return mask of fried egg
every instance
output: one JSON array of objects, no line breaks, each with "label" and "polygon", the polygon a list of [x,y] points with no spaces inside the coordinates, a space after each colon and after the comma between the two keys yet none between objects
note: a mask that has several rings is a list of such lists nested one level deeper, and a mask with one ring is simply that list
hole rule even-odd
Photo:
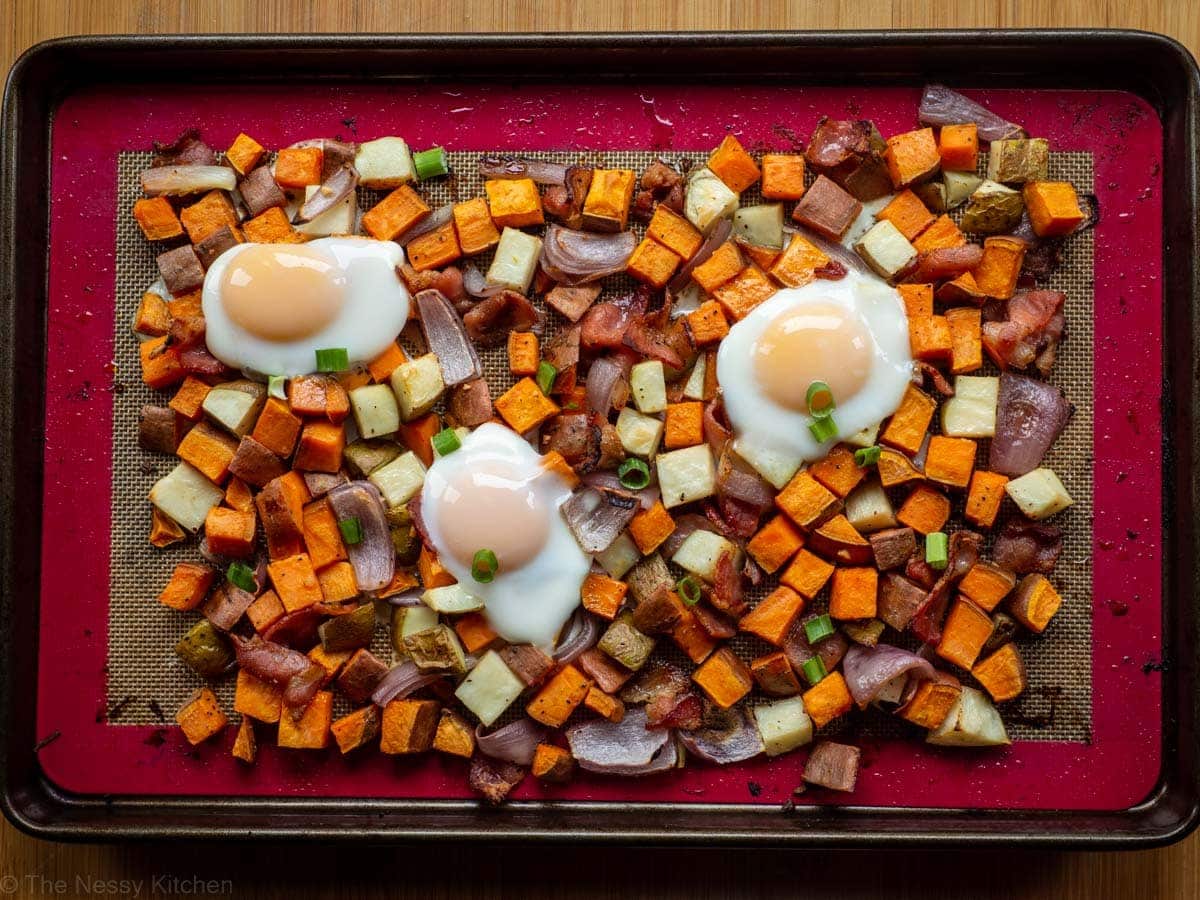
[{"label": "fried egg", "polygon": [[396,243],[359,238],[324,238],[301,244],[240,244],[226,251],[208,268],[201,293],[206,325],[206,341],[211,354],[229,366],[268,375],[302,375],[315,371],[317,349],[346,348],[351,366],[367,363],[394,341],[408,319],[410,297],[395,269],[405,260],[402,250]]},{"label": "fried egg", "polygon": [[[895,411],[910,380],[913,367],[905,309],[897,290],[877,278],[853,271],[840,280],[816,280],[802,287],[780,290],[730,329],[720,346],[717,359],[717,378],[740,454],[750,460],[767,458],[786,469],[823,458],[836,442],[877,424]],[[827,441],[818,441],[811,432],[807,393],[814,381],[827,383],[836,405],[832,414],[837,433]]]},{"label": "fried egg", "polygon": [[[550,649],[564,624],[581,601],[581,588],[591,564],[564,521],[559,509],[573,491],[562,477],[543,466],[542,459],[521,437],[502,425],[485,423],[464,438],[459,449],[435,460],[427,472],[421,495],[421,517],[440,562],[468,592],[482,599],[491,628],[511,643],[531,643]],[[472,577],[472,563],[478,550],[491,550],[499,562],[492,582],[480,583]]]}]

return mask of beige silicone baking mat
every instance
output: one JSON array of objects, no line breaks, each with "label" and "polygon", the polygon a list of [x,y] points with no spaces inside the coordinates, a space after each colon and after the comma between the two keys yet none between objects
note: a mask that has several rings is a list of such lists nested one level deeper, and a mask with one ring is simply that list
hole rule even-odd
[{"label": "beige silicone baking mat", "polygon": [[[147,542],[151,508],[145,498],[153,482],[172,468],[174,459],[141,450],[137,443],[137,418],[142,404],[165,404],[170,395],[152,392],[140,382],[137,342],[129,327],[142,293],[157,277],[154,248],[143,238],[129,211],[140,195],[139,174],[149,163],[150,153],[124,153],[119,160],[117,279],[114,354],[124,392],[114,394],[112,520],[107,694],[111,724],[158,723],[161,710],[167,719],[202,680],[178,660],[172,649],[199,613],[181,614],[160,605],[155,598],[177,561],[199,558],[195,540],[159,551]],[[1024,697],[1002,710],[1012,738],[1028,740],[1088,741],[1091,732],[1091,637],[1092,291],[1092,234],[1086,231],[1068,241],[1064,264],[1048,284],[1067,293],[1068,338],[1060,350],[1052,377],[1075,405],[1075,415],[1046,461],[1060,476],[1076,503],[1056,519],[1066,533],[1065,547],[1053,577],[1065,601],[1048,632],[1019,644],[1028,668],[1030,686]],[[424,183],[420,189],[431,207],[484,193],[476,165],[483,153],[449,153],[453,177]],[[702,153],[615,152],[611,153],[536,153],[529,156],[642,170],[659,155],[673,162],[703,160]],[[1080,193],[1092,192],[1092,158],[1088,153],[1060,153],[1051,156],[1050,178],[1072,182]],[[871,711],[843,726],[865,735],[897,735],[905,725]],[[512,383],[502,348],[481,354],[494,397]],[[755,638],[739,637],[732,646],[746,660],[767,651]],[[379,628],[373,651],[387,662],[392,659],[385,628]],[[232,708],[233,678],[214,685],[225,709]],[[549,312],[545,330],[551,334],[564,321]],[[660,651],[687,669],[691,664],[666,648]],[[378,197],[363,191],[359,204],[367,209]],[[755,600],[775,586],[770,578],[754,595]],[[754,190],[742,196],[745,203],[760,202]],[[987,460],[987,447],[981,445],[979,459]],[[625,287],[612,279],[611,292]],[[487,258],[474,260],[485,271]],[[989,364],[981,374],[996,374]],[[823,609],[824,596],[812,608]]]}]

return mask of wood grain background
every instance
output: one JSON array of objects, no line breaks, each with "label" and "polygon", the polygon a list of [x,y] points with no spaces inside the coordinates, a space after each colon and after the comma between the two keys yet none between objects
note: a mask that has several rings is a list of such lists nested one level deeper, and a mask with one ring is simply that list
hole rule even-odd
[{"label": "wood grain background", "polygon": [[[0,827],[0,895],[20,897],[120,895],[130,897],[193,895],[262,898],[526,898],[611,897],[625,900],[787,897],[991,898],[1175,900],[1200,896],[1200,832],[1174,848],[1135,854],[966,853],[781,853],[749,851],[690,853],[684,851],[447,848],[425,847],[409,858],[397,848],[315,849],[276,845],[250,847],[133,845],[96,847],[48,844],[25,837],[5,822]],[[0,62],[5,70],[24,49],[43,39],[79,33],[638,30],[923,28],[928,27],[1125,27],[1164,32],[1200,52],[1200,1],[1188,0],[838,0],[827,2],[749,0],[403,0],[0,0]],[[193,883],[194,878],[229,880],[209,885]]]}]

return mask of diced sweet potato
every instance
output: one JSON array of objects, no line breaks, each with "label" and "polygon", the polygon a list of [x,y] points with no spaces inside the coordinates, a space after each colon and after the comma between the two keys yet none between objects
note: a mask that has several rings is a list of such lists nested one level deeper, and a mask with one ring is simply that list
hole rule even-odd
[{"label": "diced sweet potato", "polygon": [[939,132],[938,148],[942,169],[950,171],[964,171],[974,173],[977,165],[978,143],[977,125],[973,123],[943,125]]},{"label": "diced sweet potato", "polygon": [[693,256],[702,244],[703,236],[687,219],[660,203],[656,207],[646,230],[647,235],[672,251],[683,260],[688,260]]},{"label": "diced sweet potato", "polygon": [[418,572],[423,588],[430,589],[456,583],[456,579],[439,561],[437,555],[422,544],[422,548],[418,557]]},{"label": "diced sweet potato", "polygon": [[189,421],[195,422],[200,420],[203,415],[202,405],[205,398],[211,390],[210,386],[202,380],[189,375],[183,381],[169,405],[174,410]]},{"label": "diced sweet potato", "polygon": [[693,674],[693,680],[715,704],[723,708],[730,708],[749,693],[753,686],[753,678],[749,668],[727,647],[723,647],[710,655],[707,659]]},{"label": "diced sweet potato", "polygon": [[279,722],[278,739],[278,746],[282,748],[299,749],[322,749],[327,746],[332,719],[333,693],[326,691],[319,691],[298,720],[289,714],[281,715]]},{"label": "diced sweet potato", "polygon": [[890,488],[914,481],[922,480],[924,476],[906,456],[896,451],[884,448],[881,453],[877,466],[883,488]]},{"label": "diced sweet potato", "polygon": [[191,429],[180,443],[177,452],[179,457],[193,466],[216,484],[222,484],[228,475],[229,467],[237,450],[238,442],[231,437],[213,427],[206,422],[200,422]]},{"label": "diced sweet potato", "polygon": [[807,600],[813,599],[829,580],[834,571],[834,566],[805,549],[801,549],[795,556],[789,566],[780,577],[781,583],[791,588]]},{"label": "diced sweet potato", "polygon": [[520,228],[544,224],[544,218],[541,198],[533,179],[524,179],[493,179],[485,182],[485,192],[492,222],[499,228],[507,227]]},{"label": "diced sweet potato", "polygon": [[301,553],[294,556],[274,560],[268,564],[268,573],[273,586],[287,612],[293,612],[324,600],[319,581],[307,553]]},{"label": "diced sweet potato", "polygon": [[913,385],[907,385],[900,405],[892,416],[880,437],[881,442],[911,455],[916,454],[923,442],[936,409],[936,402],[928,395]]},{"label": "diced sweet potato", "polygon": [[410,186],[405,184],[395,189],[362,216],[361,225],[368,234],[379,240],[392,240],[409,229],[430,214],[431,210],[417,193]]},{"label": "diced sweet potato", "polygon": [[303,148],[284,148],[277,153],[274,172],[276,181],[282,188],[297,189],[312,185],[320,184],[323,166],[323,153],[321,147],[305,147]]},{"label": "diced sweet potato", "polygon": [[924,535],[940,531],[949,519],[951,508],[949,499],[940,491],[926,484],[918,484],[909,495],[896,514],[897,520]]},{"label": "diced sweet potato", "polygon": [[530,644],[511,644],[501,648],[498,654],[502,662],[528,687],[540,685],[550,674],[555,665],[553,658],[539,648]]},{"label": "diced sweet potato", "polygon": [[765,200],[798,200],[803,196],[805,189],[805,161],[803,155],[793,154],[764,154],[762,158],[762,182],[761,193]]},{"label": "diced sweet potato", "polygon": [[698,445],[704,442],[703,423],[703,403],[696,401],[668,404],[664,419],[663,447],[668,450]]},{"label": "diced sweet potato", "polygon": [[810,535],[808,545],[811,550],[837,563],[852,565],[864,565],[871,561],[872,553],[868,542],[843,514],[838,514],[829,519]]},{"label": "diced sweet potato", "polygon": [[247,558],[253,554],[256,529],[256,516],[251,512],[243,512],[222,507],[213,507],[208,512],[205,523],[205,535],[210,551],[215,554],[240,559]]},{"label": "diced sweet potato", "polygon": [[336,473],[341,468],[343,451],[345,447],[345,431],[342,425],[329,422],[309,422],[303,425],[294,461],[295,468],[308,471]]},{"label": "diced sweet potato", "polygon": [[510,372],[517,376],[531,376],[536,374],[540,361],[540,354],[538,336],[532,332],[519,332],[513,331],[508,334],[507,348]]},{"label": "diced sweet potato", "polygon": [[731,319],[738,321],[744,318],[754,309],[776,293],[777,288],[756,265],[748,265],[737,276],[713,291],[713,296],[721,305]]},{"label": "diced sweet potato", "polygon": [[958,307],[946,310],[945,319],[949,328],[951,341],[950,370],[953,374],[964,374],[975,371],[982,367],[981,310],[969,307]]},{"label": "diced sweet potato", "polygon": [[265,148],[257,141],[243,132],[238,134],[234,141],[226,151],[224,159],[240,174],[244,176],[257,166],[265,152]]},{"label": "diced sweet potato", "polygon": [[584,700],[584,706],[600,716],[613,722],[620,722],[624,718],[625,706],[619,699],[603,691],[593,684],[589,689]]},{"label": "diced sweet potato", "polygon": [[477,197],[454,205],[453,212],[454,224],[456,228],[461,249],[464,255],[471,256],[484,252],[494,247],[499,242],[500,234],[491,216],[487,200],[483,197]]},{"label": "diced sweet potato", "polygon": [[199,200],[183,208],[180,213],[180,221],[193,244],[199,243],[220,228],[228,226],[233,228],[238,225],[237,215],[227,194],[222,191],[214,190],[206,194]]},{"label": "diced sweet potato", "polygon": [[439,704],[431,700],[409,699],[395,699],[386,705],[383,712],[380,751],[388,755],[405,755],[423,752],[432,746],[439,719]]},{"label": "diced sweet potato", "polygon": [[322,498],[304,506],[302,516],[302,525],[304,541],[313,567],[319,569],[348,558],[346,549],[339,530],[337,520],[327,499]]},{"label": "diced sweet potato", "polygon": [[967,520],[980,527],[989,528],[993,526],[1005,495],[1005,487],[1009,481],[1008,477],[995,472],[976,470],[972,475],[966,502],[964,515]]},{"label": "diced sweet potato", "polygon": [[521,434],[528,432],[559,412],[559,407],[545,395],[531,378],[527,377],[522,379],[495,401],[496,410],[513,430]]},{"label": "diced sweet potato", "polygon": [[934,222],[935,218],[922,201],[910,189],[904,189],[898,193],[885,207],[876,214],[875,219],[890,221],[910,243],[922,232]]},{"label": "diced sweet potato", "polygon": [[459,243],[454,223],[451,221],[412,240],[407,247],[409,262],[415,270],[420,271],[443,268],[461,257],[462,253]]},{"label": "diced sweet potato", "polygon": [[905,306],[906,313],[909,319],[933,316],[934,310],[934,296],[932,284],[901,284],[896,287]]},{"label": "diced sweet potato", "polygon": [[282,708],[283,691],[280,687],[260,679],[243,669],[237,672],[234,706],[235,711],[256,720],[268,723],[279,722]]},{"label": "diced sweet potato", "polygon": [[180,237],[183,233],[183,228],[170,202],[164,197],[136,200],[133,209],[133,215],[146,239],[150,241],[166,240]]},{"label": "diced sweet potato", "polygon": [[393,342],[380,354],[368,363],[367,369],[373,381],[377,383],[388,383],[392,372],[402,364],[408,361],[408,356],[400,346]]},{"label": "diced sweet potato", "polygon": [[970,671],[995,627],[989,615],[965,597],[959,597],[953,605],[943,626],[941,640],[936,649],[938,655],[966,670]]},{"label": "diced sweet potato", "polygon": [[498,635],[491,627],[483,613],[474,612],[456,617],[453,624],[456,632],[465,650],[469,653],[477,655],[497,641]]},{"label": "diced sweet potato", "polygon": [[[653,553],[675,530],[675,522],[661,501],[657,501],[651,509],[640,511],[629,524],[629,532],[642,555]],[[668,406],[668,422],[670,408]]]},{"label": "diced sweet potato", "polygon": [[1028,245],[1022,239],[1005,236],[985,238],[983,256],[978,266],[972,272],[977,286],[986,296],[998,299],[1009,299],[1013,296]]},{"label": "diced sweet potato", "polygon": [[840,504],[838,497],[814,478],[811,471],[806,470],[797,473],[776,497],[776,504],[785,513],[802,529],[814,528],[831,515],[835,513]]},{"label": "diced sweet potato", "polygon": [[1024,183],[1023,192],[1024,200],[1034,232],[1040,237],[1054,237],[1068,234],[1075,230],[1084,219],[1074,187],[1068,182],[1037,181]]},{"label": "diced sweet potato", "polygon": [[1014,618],[1035,634],[1043,632],[1061,605],[1061,598],[1051,582],[1043,575],[1035,573],[1026,576],[1019,584],[1009,603],[1009,608]]},{"label": "diced sweet potato", "polygon": [[751,660],[750,669],[756,684],[766,694],[779,697],[794,696],[800,692],[800,684],[785,652],[777,651]]},{"label": "diced sweet potato", "polygon": [[257,760],[257,740],[251,719],[247,717],[242,717],[231,753],[233,757],[251,765]]},{"label": "diced sweet potato", "polygon": [[286,614],[282,604],[274,590],[267,590],[262,594],[247,608],[246,615],[251,624],[257,632],[262,633]]},{"label": "diced sweet potato", "polygon": [[353,569],[349,562],[335,562],[319,570],[317,576],[323,599],[327,602],[335,602],[352,599],[357,596],[359,592]]},{"label": "diced sweet potato", "polygon": [[151,528],[148,540],[154,547],[163,548],[183,540],[186,534],[182,528],[155,506],[151,511]]},{"label": "diced sweet potato", "polygon": [[284,210],[279,207],[270,207],[242,224],[242,231],[247,241],[259,243],[298,243],[303,241],[303,237],[293,228]]},{"label": "diced sweet potato", "polygon": [[959,590],[987,612],[992,612],[1012,590],[1016,583],[1015,575],[994,563],[981,559],[967,573],[959,583]]},{"label": "diced sweet potato", "polygon": [[179,711],[176,716],[176,720],[190,744],[197,745],[219,733],[228,724],[228,720],[211,689],[205,687],[197,690]]},{"label": "diced sweet potato", "polygon": [[583,207],[583,225],[590,230],[614,232],[625,230],[636,182],[636,175],[632,170],[616,169],[594,169]]},{"label": "diced sweet potato", "polygon": [[325,649],[322,644],[318,643],[307,653],[308,657],[320,666],[325,672],[322,682],[322,687],[329,685],[338,675],[351,656],[353,651],[348,650],[332,652]]},{"label": "diced sweet potato", "polygon": [[755,161],[733,134],[727,134],[717,149],[713,151],[708,160],[708,168],[715,174],[735,193],[741,193],[760,179],[761,172]]},{"label": "diced sweet potato", "polygon": [[177,384],[184,379],[186,373],[180,360],[180,352],[178,346],[168,346],[168,336],[164,335],[141,342],[139,349],[142,379],[147,386],[154,390],[161,390]]},{"label": "diced sweet potato", "polygon": [[729,332],[729,326],[723,310],[720,304],[712,299],[701,304],[699,308],[686,315],[685,320],[688,331],[693,342],[698,347],[713,344],[723,339]]},{"label": "diced sweet potato", "polygon": [[969,484],[974,466],[977,445],[975,441],[968,438],[952,438],[934,434],[930,440],[927,452],[925,467],[925,476],[931,480],[951,487],[966,488]]},{"label": "diced sweet potato", "polygon": [[944,722],[957,701],[962,689],[957,683],[950,681],[926,681],[921,683],[908,703],[897,711],[897,715],[918,726],[927,729],[937,728]]},{"label": "diced sweet potato", "polygon": [[450,709],[442,709],[432,744],[433,748],[439,752],[468,759],[474,754],[476,744],[474,730],[464,718]]},{"label": "diced sweet potato", "polygon": [[951,332],[947,319],[943,316],[928,316],[924,317],[910,317],[908,321],[910,342],[913,358],[933,362],[945,361],[951,358],[953,348]]},{"label": "diced sweet potato", "polygon": [[926,253],[936,249],[958,247],[967,243],[967,239],[958,226],[948,215],[942,214],[911,243],[919,253]]},{"label": "diced sweet potato", "polygon": [[693,280],[707,293],[711,293],[722,285],[736,277],[745,266],[736,245],[733,241],[726,241],[717,248],[709,258],[695,268],[692,273]]},{"label": "diced sweet potato", "polygon": [[646,237],[637,246],[627,262],[626,271],[632,277],[657,289],[663,288],[671,279],[681,262],[681,258],[673,251],[650,237]]},{"label": "diced sweet potato", "polygon": [[934,175],[940,167],[941,159],[932,128],[925,128],[896,135],[887,139],[887,147],[884,156],[888,171],[894,185],[900,188],[926,180]]},{"label": "diced sweet potato", "polygon": [[856,464],[853,453],[846,445],[838,444],[823,459],[816,462],[809,469],[811,476],[838,497],[843,499],[854,490],[866,475],[866,470]]},{"label": "diced sweet potato", "polygon": [[592,683],[573,665],[568,664],[562,667],[530,702],[527,707],[527,714],[535,720],[551,727],[561,727],[584,699]]},{"label": "diced sweet potato", "polygon": [[785,585],[780,585],[770,594],[761,600],[751,611],[741,618],[738,624],[740,631],[754,634],[771,644],[781,646],[793,623],[803,610],[805,603],[804,598]]},{"label": "diced sweet potato", "polygon": [[217,572],[209,566],[198,562],[181,562],[176,565],[171,577],[160,593],[158,601],[167,607],[181,611],[190,611],[200,606],[212,585]]},{"label": "diced sweet potato", "polygon": [[255,501],[267,541],[268,553],[272,559],[293,556],[305,550],[303,534],[303,508],[310,498],[304,481],[298,472],[293,471],[270,481],[256,496]]},{"label": "diced sweet potato", "polygon": [[379,734],[381,727],[381,716],[379,708],[372,704],[357,710],[333,722],[330,729],[340,751],[344,755],[368,744]]},{"label": "diced sweet potato", "polygon": [[777,515],[761,528],[747,544],[747,551],[759,566],[768,574],[772,574],[789,561],[804,544],[804,537],[785,515]]},{"label": "diced sweet potato", "polygon": [[841,672],[833,672],[828,675],[802,694],[805,709],[817,728],[822,728],[838,717],[850,711],[853,701]]},{"label": "diced sweet potato", "polygon": [[871,567],[836,568],[833,574],[829,611],[832,618],[844,620],[857,620],[874,618],[877,610],[878,571]]},{"label": "diced sweet potato", "polygon": [[1023,693],[1027,684],[1027,677],[1025,667],[1018,651],[1012,642],[1005,644],[988,657],[976,664],[972,670],[972,674],[984,687],[995,702],[1002,702],[1014,699]]},{"label": "diced sweet potato", "polygon": [[535,749],[531,770],[532,774],[540,780],[558,783],[567,780],[570,776],[574,768],[574,760],[569,751],[563,748],[547,743],[539,743]]},{"label": "diced sweet potato", "polygon": [[869,539],[876,566],[881,571],[903,567],[916,548],[916,542],[914,529],[907,527],[888,529],[871,534]]},{"label": "diced sweet potato", "polygon": [[769,268],[769,273],[781,284],[788,287],[800,287],[812,281],[817,270],[829,264],[830,258],[814,244],[799,234],[793,234],[783,252]]}]

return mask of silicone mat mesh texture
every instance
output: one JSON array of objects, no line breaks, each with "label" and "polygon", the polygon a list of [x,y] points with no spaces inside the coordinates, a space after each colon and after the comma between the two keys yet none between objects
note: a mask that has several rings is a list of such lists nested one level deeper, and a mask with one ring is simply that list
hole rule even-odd
[{"label": "silicone mat mesh texture", "polygon": [[[160,605],[155,598],[177,562],[198,558],[195,539],[160,551],[146,543],[151,511],[146,498],[153,483],[173,467],[173,459],[141,450],[137,443],[137,415],[143,404],[165,404],[170,394],[151,391],[140,382],[136,339],[128,329],[143,291],[157,278],[156,248],[145,241],[129,211],[141,195],[138,175],[149,163],[150,153],[123,153],[119,161],[117,276],[114,357],[124,390],[114,394],[111,558],[107,691],[111,724],[156,723],[151,700],[171,715],[202,680],[179,661],[172,649],[199,613],[181,614]],[[1087,741],[1090,736],[1091,699],[1092,337],[1092,235],[1086,231],[1067,242],[1063,266],[1051,277],[1048,286],[1065,292],[1069,338],[1060,348],[1052,378],[1075,405],[1075,414],[1045,462],[1059,475],[1076,504],[1055,518],[1066,534],[1065,547],[1052,578],[1065,600],[1047,633],[1018,643],[1029,673],[1029,690],[1002,711],[1013,740]],[[430,207],[483,194],[476,163],[485,154],[451,152],[452,177],[420,185]],[[703,160],[701,153],[616,152],[583,154],[532,153],[527,155],[640,171],[660,154],[671,161]],[[1072,182],[1081,194],[1092,191],[1092,159],[1089,153],[1058,153],[1051,156],[1050,178]],[[504,347],[480,353],[494,398],[512,384]],[[864,735],[886,736],[912,730],[892,718],[871,712],[842,726]],[[739,637],[731,645],[747,661],[769,649],[755,638]],[[234,680],[230,676],[214,686],[225,710],[232,709]],[[385,627],[379,627],[372,651],[386,661],[393,661]],[[665,640],[657,651],[687,669],[693,667]],[[565,321],[550,311],[545,322],[548,335]],[[380,195],[362,190],[359,205],[367,209]],[[756,600],[776,586],[773,577],[751,595]],[[609,293],[626,289],[623,279],[609,279]],[[962,502],[959,495],[949,529],[959,524]],[[755,188],[742,196],[745,204],[760,202]],[[983,441],[976,459],[987,462],[987,441]],[[810,609],[823,610],[827,598],[821,595]],[[337,715],[349,710],[345,700],[339,696]],[[989,362],[979,374],[997,374]],[[489,259],[474,260],[485,271]]]}]

